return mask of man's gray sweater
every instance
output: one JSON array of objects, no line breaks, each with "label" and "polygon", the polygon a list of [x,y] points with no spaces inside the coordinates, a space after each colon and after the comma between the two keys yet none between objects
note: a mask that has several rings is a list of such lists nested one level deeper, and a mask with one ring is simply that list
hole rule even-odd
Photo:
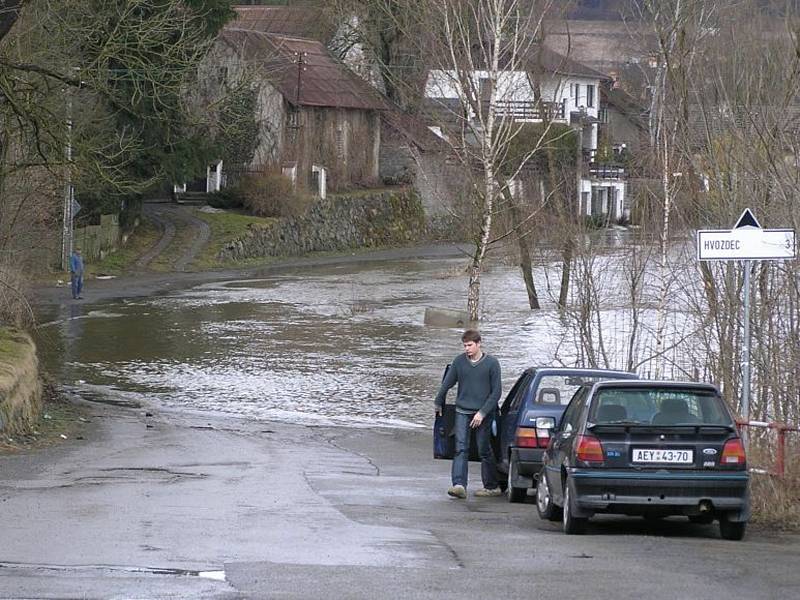
[{"label": "man's gray sweater", "polygon": [[496,408],[501,394],[501,372],[499,362],[493,357],[485,353],[477,363],[472,363],[464,353],[454,359],[443,380],[435,401],[436,407],[443,407],[448,390],[458,383],[456,406],[456,411],[469,413],[480,412],[484,417]]}]

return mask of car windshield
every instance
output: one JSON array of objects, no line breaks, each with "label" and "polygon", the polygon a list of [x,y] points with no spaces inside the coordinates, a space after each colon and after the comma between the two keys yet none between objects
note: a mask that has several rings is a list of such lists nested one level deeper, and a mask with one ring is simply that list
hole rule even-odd
[{"label": "car windshield", "polygon": [[568,405],[574,394],[581,386],[619,378],[619,376],[602,376],[594,375],[576,376],[554,375],[543,375],[539,381],[537,394],[535,402],[539,404],[562,405]]},{"label": "car windshield", "polygon": [[668,388],[634,388],[616,389],[601,389],[594,398],[590,420],[596,424],[675,425],[720,425],[731,426],[732,422],[722,403],[722,399],[715,393],[707,390]]}]

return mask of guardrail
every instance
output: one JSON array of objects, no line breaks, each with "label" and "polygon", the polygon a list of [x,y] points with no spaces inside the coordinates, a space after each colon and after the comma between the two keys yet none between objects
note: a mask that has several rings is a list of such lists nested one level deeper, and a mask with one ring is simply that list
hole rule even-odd
[{"label": "guardrail", "polygon": [[[758,445],[755,453],[763,453],[774,458],[772,468],[760,468],[750,469],[758,472],[763,472],[781,478],[785,477],[786,472],[787,435],[800,433],[800,427],[792,427],[781,423],[757,421],[753,420],[749,421],[737,420],[737,426],[742,434],[748,434],[750,444],[747,444],[752,448],[754,443]],[[748,462],[750,462],[750,452],[748,452]],[[761,435],[754,435],[757,430]]]}]

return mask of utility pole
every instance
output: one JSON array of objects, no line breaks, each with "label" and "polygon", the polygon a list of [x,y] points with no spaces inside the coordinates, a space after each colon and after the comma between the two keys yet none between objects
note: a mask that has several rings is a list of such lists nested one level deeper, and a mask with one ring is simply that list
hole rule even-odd
[{"label": "utility pole", "polygon": [[71,93],[67,89],[67,141],[65,150],[66,166],[66,181],[64,193],[63,220],[62,234],[61,265],[63,271],[69,271],[69,262],[73,247],[73,220],[74,188],[72,182],[72,131],[73,127],[72,114],[73,107]]},{"label": "utility pole", "polygon": [[297,74],[296,102],[296,106],[299,107],[300,105],[301,87],[302,77],[302,73],[306,70],[305,67],[307,63],[306,56],[307,58],[307,52],[295,52],[295,61],[298,67]]},{"label": "utility pole", "polygon": [[290,115],[290,121],[289,126],[293,131],[293,136],[296,137],[297,131],[301,126],[300,121],[300,106],[301,96],[302,74],[306,69],[307,61],[307,52],[294,52],[294,58],[293,62],[297,65],[297,79],[294,110]]}]

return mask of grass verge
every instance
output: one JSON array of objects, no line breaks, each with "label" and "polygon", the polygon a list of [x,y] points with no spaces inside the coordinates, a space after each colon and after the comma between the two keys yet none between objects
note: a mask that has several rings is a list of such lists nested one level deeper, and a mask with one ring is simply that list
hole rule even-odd
[{"label": "grass verge", "polygon": [[45,382],[43,386],[43,404],[41,413],[38,420],[28,433],[11,435],[0,433],[0,455],[6,455],[46,448],[62,443],[66,440],[82,440],[90,424],[89,411],[84,407],[74,404],[62,397],[51,383]]},{"label": "grass verge", "polygon": [[277,219],[259,217],[230,211],[218,212],[207,212],[195,208],[193,215],[206,222],[209,226],[211,231],[210,242],[207,246],[196,258],[192,265],[195,269],[204,270],[229,266],[220,262],[216,257],[220,251],[226,244],[242,237],[248,232],[251,226],[264,227],[274,223]]},{"label": "grass verge", "polygon": [[144,219],[129,237],[126,244],[107,256],[101,261],[87,263],[87,272],[88,276],[107,275],[120,275],[133,266],[137,260],[157,242],[160,236],[160,230],[152,223]]}]

